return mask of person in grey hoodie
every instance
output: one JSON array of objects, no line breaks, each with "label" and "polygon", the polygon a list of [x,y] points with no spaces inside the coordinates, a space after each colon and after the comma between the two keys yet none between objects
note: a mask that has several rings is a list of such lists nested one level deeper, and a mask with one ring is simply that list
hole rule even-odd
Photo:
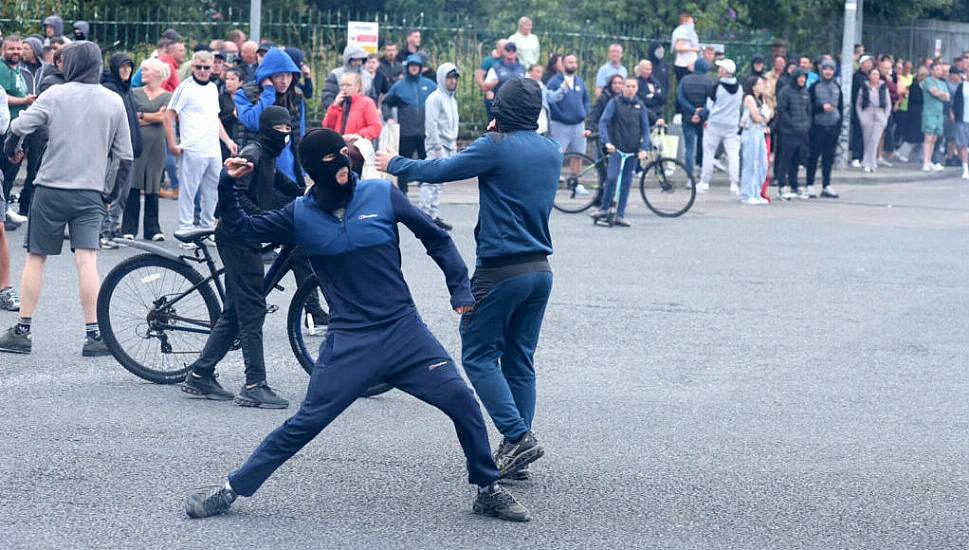
[{"label": "person in grey hoodie", "polygon": [[[106,204],[111,202],[131,173],[133,154],[127,114],[121,96],[100,85],[102,57],[100,48],[92,42],[78,41],[63,48],[65,84],[53,87],[46,91],[11,124],[3,153],[7,158],[22,159],[21,140],[40,128],[47,128],[49,137],[48,146],[35,183],[36,188],[32,199],[26,243],[27,254],[21,278],[21,309],[19,322],[0,337],[0,351],[30,354],[32,345],[31,320],[40,298],[46,256],[61,254],[65,227],[69,225],[71,246],[78,275],[80,300],[84,315],[86,336],[81,355],[98,356],[110,353],[99,335],[96,313],[96,304],[100,281],[97,269],[97,253],[101,226]],[[110,158],[118,159],[118,168],[111,192],[105,192],[105,177]]]},{"label": "person in grey hoodie", "polygon": [[843,97],[840,85],[835,81],[836,65],[832,60],[825,60],[820,63],[820,79],[809,87],[809,93],[813,114],[809,140],[809,154],[806,170],[807,193],[811,197],[815,196],[814,183],[818,162],[820,158],[822,171],[822,186],[821,198],[839,198],[838,194],[830,187],[831,173],[842,124]]},{"label": "person in grey hoodie", "polygon": [[348,44],[344,50],[343,57],[344,65],[330,72],[324,83],[321,98],[324,109],[328,108],[340,91],[339,86],[341,77],[347,72],[356,72],[360,74],[363,95],[369,95],[372,84],[372,76],[363,68],[367,58],[367,52],[355,44]]},{"label": "person in grey hoodie", "polygon": [[716,61],[720,78],[718,84],[711,88],[707,101],[706,109],[701,113],[700,118],[706,120],[704,127],[702,140],[703,159],[700,182],[697,186],[697,192],[705,192],[709,190],[709,184],[717,151],[720,145],[724,146],[727,156],[730,190],[733,195],[740,195],[739,184],[740,167],[739,163],[740,137],[738,133],[743,92],[735,76],[737,66],[730,58]]},{"label": "person in grey hoodie", "polygon": [[[456,153],[459,124],[459,114],[456,96],[456,91],[460,75],[454,63],[442,63],[436,71],[437,89],[428,96],[425,102],[425,145],[427,159],[442,159],[450,157]],[[443,183],[420,183],[420,208],[431,217],[437,225],[449,232],[453,227],[439,217],[440,195]]]},{"label": "person in grey hoodie", "polygon": [[64,38],[67,42],[71,41],[68,37],[64,36],[64,21],[60,16],[52,15],[44,19],[42,24],[45,37],[43,43],[44,46],[50,46],[50,40],[53,38],[60,37]]}]

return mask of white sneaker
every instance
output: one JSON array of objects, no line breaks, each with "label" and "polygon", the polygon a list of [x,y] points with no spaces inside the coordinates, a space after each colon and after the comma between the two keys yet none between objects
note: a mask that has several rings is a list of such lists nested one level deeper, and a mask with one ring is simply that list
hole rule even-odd
[{"label": "white sneaker", "polygon": [[806,189],[807,194],[809,198],[817,198],[818,195],[816,193],[813,185],[809,185]]},{"label": "white sneaker", "polygon": [[715,159],[714,158],[713,165],[714,169],[719,172],[724,172],[727,170],[724,166],[719,160]]},{"label": "white sneaker", "polygon": [[589,191],[585,188],[583,184],[577,184],[575,188],[575,196],[580,197],[585,197],[589,195]]},{"label": "white sneaker", "polygon": [[865,166],[863,169],[865,173],[872,173],[873,171],[873,169],[871,167]]},{"label": "white sneaker", "polygon": [[783,187],[780,192],[780,197],[785,200],[790,200],[796,196],[794,193],[792,193],[788,187]]},{"label": "white sneaker", "polygon": [[742,199],[741,203],[745,205],[759,205],[766,204],[766,201],[757,197],[752,197],[750,198]]},{"label": "white sneaker", "polygon": [[852,160],[851,165],[853,168],[861,168],[862,166],[860,161],[856,159]]},{"label": "white sneaker", "polygon": [[932,171],[937,172],[941,172],[945,169],[943,165],[939,163],[936,163],[932,165]]},{"label": "white sneaker", "polygon": [[883,158],[878,158],[877,160],[877,164],[881,166],[888,167],[893,167],[892,163],[887,160]]},{"label": "white sneaker", "polygon": [[909,158],[900,154],[896,153],[895,158],[899,161],[903,163],[907,163],[909,162]]},{"label": "white sneaker", "polygon": [[151,237],[151,240],[154,241],[159,242],[167,240],[166,239],[163,233],[157,233]]},{"label": "white sneaker", "polygon": [[696,185],[696,189],[697,193],[705,193],[709,191],[709,183],[708,183],[701,182]]},{"label": "white sneaker", "polygon": [[122,237],[122,239],[127,240],[134,240],[134,235],[132,234],[124,234]]},{"label": "white sneaker", "polygon": [[921,171],[926,172],[931,172],[933,171],[933,167],[931,165],[927,164],[923,164]]},{"label": "white sneaker", "polygon": [[740,194],[740,190],[738,184],[734,183],[733,183],[731,184],[730,185],[730,194],[735,196],[739,196]]},{"label": "white sneaker", "polygon": [[961,177],[963,178],[961,179],[969,180],[969,170],[965,170],[964,168],[964,170]]},{"label": "white sneaker", "polygon": [[14,208],[8,206],[6,214],[6,219],[14,223],[19,224],[25,224],[28,220],[27,216],[20,215]]},{"label": "white sneaker", "polygon": [[754,197],[755,199],[759,201],[759,203],[765,205],[770,204],[771,201],[763,197]]}]

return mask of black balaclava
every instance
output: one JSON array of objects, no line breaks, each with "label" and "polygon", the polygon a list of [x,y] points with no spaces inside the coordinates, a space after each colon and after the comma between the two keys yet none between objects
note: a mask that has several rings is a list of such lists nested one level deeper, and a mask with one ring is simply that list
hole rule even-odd
[{"label": "black balaclava", "polygon": [[290,132],[280,132],[272,127],[282,124],[291,125],[291,120],[290,113],[285,108],[278,106],[270,106],[261,113],[259,119],[259,133],[257,138],[260,144],[270,152],[274,157],[279,156],[288,144],[290,140]]},{"label": "black balaclava", "polygon": [[[317,204],[321,209],[331,212],[347,206],[352,195],[356,177],[350,173],[350,181],[345,185],[337,184],[336,173],[344,167],[351,168],[351,160],[343,151],[347,146],[342,136],[333,130],[317,128],[307,133],[299,144],[299,155],[302,168],[310,176],[314,183],[314,194]],[[332,161],[324,162],[323,158],[328,155],[337,155]]]},{"label": "black balaclava", "polygon": [[525,78],[518,78],[507,82],[501,87],[493,104],[493,110],[498,131],[504,133],[526,130],[535,131],[538,127],[538,119],[543,107],[541,88],[537,81]]}]

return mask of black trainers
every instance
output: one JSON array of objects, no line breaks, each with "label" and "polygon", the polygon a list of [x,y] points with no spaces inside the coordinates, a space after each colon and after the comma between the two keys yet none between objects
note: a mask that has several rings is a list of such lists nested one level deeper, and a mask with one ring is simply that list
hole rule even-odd
[{"label": "black trainers", "polygon": [[82,356],[87,357],[93,357],[112,356],[110,351],[100,336],[96,337],[86,336],[82,349]]},{"label": "black trainers", "polygon": [[15,290],[11,287],[0,289],[0,310],[4,310],[14,312],[18,312],[20,309],[20,302]]},{"label": "black trainers", "polygon": [[196,519],[208,517],[222,514],[228,511],[232,503],[236,500],[237,496],[235,492],[224,485],[222,486],[214,486],[202,489],[188,496],[185,501],[185,512],[191,518]]},{"label": "black trainers", "polygon": [[30,354],[32,347],[32,337],[29,332],[22,334],[17,330],[17,325],[8,329],[0,338],[0,352],[4,352],[24,354]]},{"label": "black trainers", "polygon": [[439,217],[437,217],[432,221],[440,228],[449,232],[453,230],[453,226],[449,224]]},{"label": "black trainers", "polygon": [[513,473],[517,470],[544,456],[544,450],[540,445],[532,432],[528,432],[517,443],[513,443],[505,439],[495,452],[494,459],[499,471],[499,479],[503,478]]},{"label": "black trainers", "polygon": [[226,390],[217,382],[217,375],[198,377],[191,371],[180,386],[183,392],[196,397],[220,401],[225,401],[233,399],[234,395],[230,392]]},{"label": "black trainers", "polygon": [[525,522],[531,521],[528,510],[516,500],[514,496],[495,482],[485,488],[480,488],[473,504],[473,511],[479,514],[492,516],[506,521]]},{"label": "black trainers", "polygon": [[247,407],[275,409],[283,409],[288,408],[289,402],[285,399],[279,396],[264,382],[252,388],[250,388],[244,385],[235,399],[235,403],[240,406]]},{"label": "black trainers", "polygon": [[528,465],[526,465],[504,477],[503,479],[507,481],[525,481],[530,480],[531,477]]}]

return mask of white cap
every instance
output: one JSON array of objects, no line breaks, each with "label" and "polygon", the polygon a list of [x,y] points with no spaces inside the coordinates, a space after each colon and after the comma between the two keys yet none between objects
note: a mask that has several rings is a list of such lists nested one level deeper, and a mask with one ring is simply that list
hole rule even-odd
[{"label": "white cap", "polygon": [[732,75],[736,74],[736,66],[735,62],[729,59],[723,59],[715,62],[715,66],[716,65]]}]

